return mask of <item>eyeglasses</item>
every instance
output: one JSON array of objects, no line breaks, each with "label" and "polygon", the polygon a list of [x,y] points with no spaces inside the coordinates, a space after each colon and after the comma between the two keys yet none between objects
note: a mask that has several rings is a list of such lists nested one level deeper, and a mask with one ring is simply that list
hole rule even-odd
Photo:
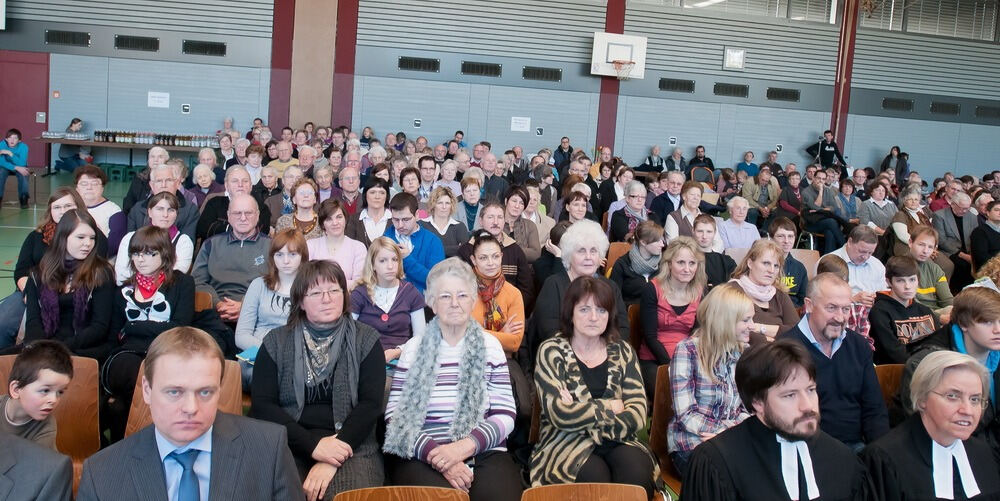
[{"label": "eyeglasses", "polygon": [[160,254],[158,251],[146,250],[144,251],[139,251],[131,253],[131,257],[136,258],[157,258]]},{"label": "eyeglasses", "polygon": [[[966,400],[966,398],[964,394],[957,392],[951,392],[943,393],[932,391],[931,392],[944,398],[949,404],[959,404]],[[967,400],[974,407],[985,407],[988,401],[981,395],[970,395]]]},{"label": "eyeglasses", "polygon": [[633,199],[643,199],[643,200],[647,198],[646,195],[628,195],[628,198]]},{"label": "eyeglasses", "polygon": [[227,214],[238,219],[242,219],[246,218],[248,219],[256,214],[256,211],[231,211]]},{"label": "eyeglasses", "polygon": [[99,180],[92,181],[80,181],[76,184],[78,188],[95,188],[100,187],[104,184]]},{"label": "eyeglasses", "polygon": [[451,303],[455,298],[460,302],[464,302],[472,298],[472,296],[465,292],[460,292],[456,294],[448,293],[441,293],[437,295],[437,300],[446,302],[447,303]]},{"label": "eyeglasses", "polygon": [[305,298],[313,300],[318,300],[325,296],[329,299],[333,299],[344,290],[340,289],[331,289],[329,290],[319,290],[311,292],[305,294]]}]

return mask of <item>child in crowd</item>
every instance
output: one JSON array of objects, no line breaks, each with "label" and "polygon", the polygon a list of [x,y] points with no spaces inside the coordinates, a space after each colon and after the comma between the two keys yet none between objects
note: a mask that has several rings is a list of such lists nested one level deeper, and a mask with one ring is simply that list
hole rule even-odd
[{"label": "child in crowd", "polygon": [[908,256],[895,256],[886,261],[886,278],[889,285],[889,292],[879,292],[869,314],[871,329],[871,335],[875,343],[874,363],[878,364],[893,363],[905,363],[909,356],[906,346],[935,332],[939,326],[931,309],[915,300],[917,294],[919,269],[916,260]]},{"label": "child in crowd", "polygon": [[51,340],[41,340],[27,344],[15,360],[9,377],[8,390],[9,394],[0,396],[0,407],[3,411],[3,418],[0,422],[0,432],[18,436],[54,450],[56,449],[56,421],[52,415],[73,376],[73,366],[70,352],[62,343]]},{"label": "child in crowd", "polygon": [[695,218],[693,227],[695,238],[700,250],[705,254],[705,268],[707,279],[707,288],[710,289],[716,285],[728,282],[737,265],[730,256],[713,251],[713,247],[715,236],[717,230],[715,218],[707,214],[700,214]]}]

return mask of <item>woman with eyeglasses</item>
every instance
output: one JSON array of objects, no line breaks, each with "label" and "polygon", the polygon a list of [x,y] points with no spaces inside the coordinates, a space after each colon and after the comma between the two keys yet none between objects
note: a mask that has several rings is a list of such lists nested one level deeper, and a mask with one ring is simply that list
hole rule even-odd
[{"label": "woman with eyeglasses", "polygon": [[316,208],[318,197],[318,188],[316,183],[310,179],[304,178],[297,181],[290,192],[293,209],[292,213],[283,215],[278,218],[274,228],[279,231],[290,228],[294,228],[302,232],[306,240],[323,236],[323,228],[318,219]]},{"label": "woman with eyeglasses", "polygon": [[116,291],[108,338],[112,346],[110,355],[102,370],[102,386],[113,397],[107,405],[108,417],[106,424],[110,427],[112,440],[120,439],[124,434],[133,393],[141,363],[150,344],[160,333],[175,327],[190,325],[194,314],[194,279],[175,268],[175,247],[169,230],[154,224],[137,230],[119,256],[126,256],[129,273],[123,286]]},{"label": "woman with eyeglasses", "polygon": [[[194,247],[190,237],[179,231],[176,225],[179,206],[179,200],[174,194],[167,192],[161,192],[149,198],[147,205],[148,221],[149,225],[167,230],[169,237],[174,249],[173,269],[185,274],[191,269]],[[119,285],[124,284],[132,274],[131,265],[131,257],[128,251],[130,247],[130,242],[136,232],[128,232],[121,240],[115,261],[115,270],[116,280]]]},{"label": "woman with eyeglasses", "polygon": [[611,242],[631,242],[637,227],[649,219],[649,212],[646,207],[647,190],[641,181],[631,181],[625,186],[624,206],[611,214],[608,226],[609,230],[609,238]]},{"label": "woman with eyeglasses", "polygon": [[336,263],[321,260],[302,263],[290,289],[290,312],[286,325],[272,330],[265,337],[256,358],[251,387],[251,417],[283,425],[287,429],[288,443],[299,470],[307,500],[332,499],[338,492],[383,485],[383,464],[375,434],[375,427],[383,409],[385,385],[385,356],[378,332],[369,326],[351,317],[346,276]]},{"label": "woman with eyeglasses", "polygon": [[1000,469],[993,449],[973,432],[986,417],[983,413],[991,399],[991,375],[989,370],[971,356],[950,351],[937,351],[924,358],[913,373],[909,391],[913,414],[904,422],[863,450],[860,457],[867,466],[877,499],[892,500],[953,499],[985,500],[1000,499]]}]

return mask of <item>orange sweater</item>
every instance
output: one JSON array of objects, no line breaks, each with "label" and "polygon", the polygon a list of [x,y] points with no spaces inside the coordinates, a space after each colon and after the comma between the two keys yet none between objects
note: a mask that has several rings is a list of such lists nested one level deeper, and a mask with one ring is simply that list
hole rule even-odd
[{"label": "orange sweater", "polygon": [[[522,327],[515,332],[511,333],[489,330],[485,330],[496,337],[500,342],[505,353],[512,354],[519,349],[524,333],[523,321],[525,322],[524,306],[521,293],[516,287],[506,281],[495,299],[502,312],[506,321],[514,320],[522,322]],[[477,297],[471,316],[481,325],[485,325],[486,305]]]}]

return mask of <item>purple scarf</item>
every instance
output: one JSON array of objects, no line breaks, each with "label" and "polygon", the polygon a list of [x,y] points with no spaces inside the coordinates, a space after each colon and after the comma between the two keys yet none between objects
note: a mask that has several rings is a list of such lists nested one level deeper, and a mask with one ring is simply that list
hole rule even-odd
[{"label": "purple scarf", "polygon": [[[59,294],[43,283],[38,283],[39,299],[43,328],[47,338],[51,338],[59,328],[60,315]],[[73,327],[74,333],[84,326],[87,313],[90,289],[80,286],[73,293]],[[72,282],[72,275],[80,262],[74,259],[64,260],[64,265],[70,273],[68,282]]]}]

